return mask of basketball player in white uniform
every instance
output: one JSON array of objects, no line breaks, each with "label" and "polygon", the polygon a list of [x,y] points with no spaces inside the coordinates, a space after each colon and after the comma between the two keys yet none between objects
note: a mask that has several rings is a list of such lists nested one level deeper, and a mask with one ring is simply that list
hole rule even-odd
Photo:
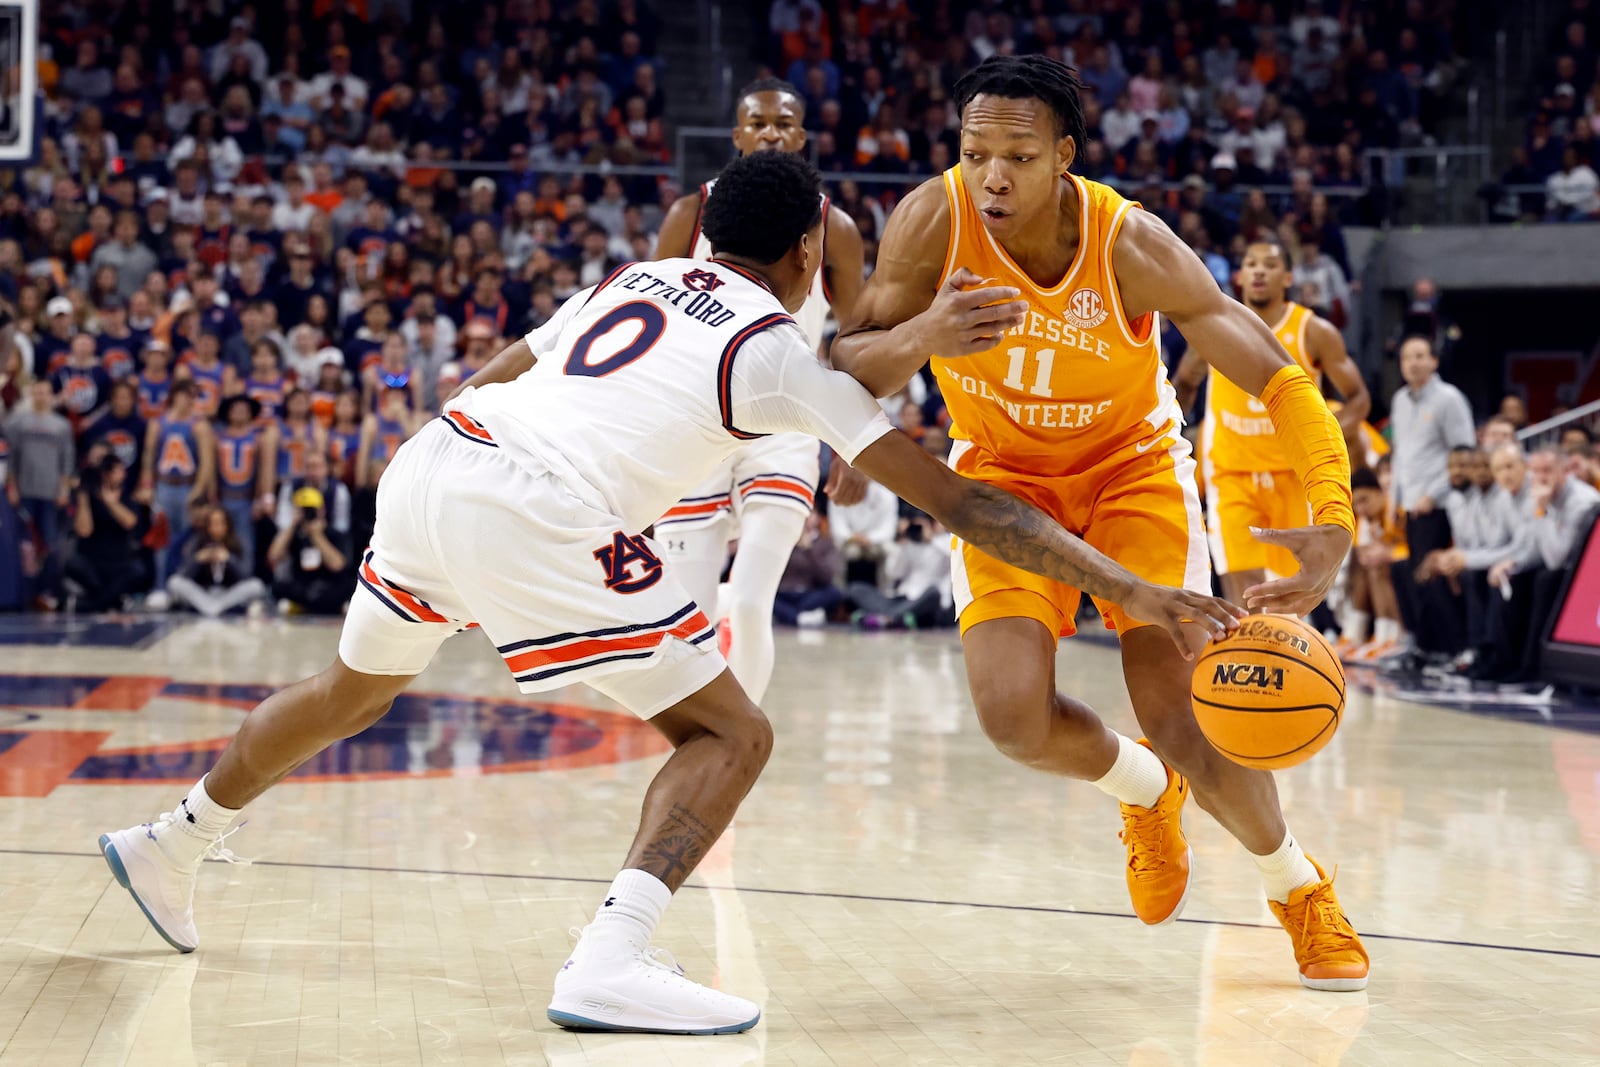
[{"label": "basketball player in white uniform", "polygon": [[[99,839],[108,864],[164,939],[183,952],[199,944],[191,906],[196,872],[249,802],[322,749],[375,723],[451,635],[481,626],[526,694],[584,681],[655,725],[676,747],[646,793],[639,831],[625,863],[555,981],[549,1018],[571,1028],[667,1033],[738,1033],[759,1021],[754,1002],[693,983],[648,947],[670,896],[720,835],[768,758],[773,734],[716,649],[713,626],[639,531],[746,441],[766,432],[814,434],[976,546],[1120,603],[1194,650],[1232,625],[1235,609],[1209,597],[1144,584],[1021,500],[951,472],[889,424],[873,398],[850,377],[822,367],[786,309],[799,309],[817,266],[821,224],[816,171],[794,155],[764,153],[733,162],[707,205],[705,226],[719,250],[716,259],[631,264],[567,302],[550,322],[500,354],[393,458],[378,487],[376,529],[331,667],[270,697],[252,712],[217,764],[170,814]],[[951,335],[994,334],[1011,323],[1009,306],[979,308],[1016,291],[992,289],[943,296]]]},{"label": "basketball player in white uniform", "polygon": [[[729,578],[729,602],[725,605],[731,636],[728,658],[733,673],[754,701],[762,700],[775,662],[771,612],[779,583],[813,505],[819,474],[819,443],[805,434],[777,434],[747,444],[655,522],[655,534],[680,581],[716,623],[718,611],[717,592],[731,540],[740,542]],[[814,351],[821,352],[830,307],[839,321],[848,321],[864,279],[861,235],[851,218],[823,197],[822,263],[800,309],[792,316]],[[741,156],[762,151],[801,152],[805,146],[804,99],[791,83],[762,78],[741,90],[731,139]],[[700,226],[704,204],[716,180],[679,199],[668,212],[658,236],[656,257],[710,259],[713,251]],[[866,483],[841,460],[834,460],[827,489],[831,501],[842,506],[860,502]]]}]

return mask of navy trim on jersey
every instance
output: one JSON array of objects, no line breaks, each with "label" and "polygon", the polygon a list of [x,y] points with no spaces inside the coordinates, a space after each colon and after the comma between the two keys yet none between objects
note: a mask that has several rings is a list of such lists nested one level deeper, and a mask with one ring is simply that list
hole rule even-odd
[{"label": "navy trim on jersey", "polygon": [[793,319],[785,313],[772,313],[743,328],[726,346],[719,360],[717,380],[718,384],[718,403],[724,429],[732,436],[741,440],[752,440],[768,435],[749,433],[738,429],[733,423],[731,388],[731,375],[734,358],[739,348],[751,337],[771,327],[787,323],[793,325]]},{"label": "navy trim on jersey", "polygon": [[654,622],[622,625],[585,632],[570,632],[544,638],[524,640],[497,647],[497,651],[504,655],[518,650],[580,639],[588,639],[620,635],[649,630],[667,628],[700,608],[692,601],[668,617]]},{"label": "navy trim on jersey", "polygon": [[614,270],[594,288],[585,302],[585,306],[602,290],[622,274],[624,270],[636,265],[636,262],[631,261],[620,265]]}]

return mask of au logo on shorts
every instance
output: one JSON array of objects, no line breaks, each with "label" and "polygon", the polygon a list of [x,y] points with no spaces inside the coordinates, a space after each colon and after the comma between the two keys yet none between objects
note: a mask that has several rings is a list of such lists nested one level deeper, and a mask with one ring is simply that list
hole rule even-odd
[{"label": "au logo on shorts", "polygon": [[1081,329],[1092,329],[1104,322],[1108,316],[1109,312],[1101,295],[1093,289],[1085,287],[1074,292],[1068,299],[1064,312],[1065,317],[1075,326]]},{"label": "au logo on shorts", "polygon": [[[614,591],[627,594],[640,592],[652,586],[661,579],[663,567],[659,558],[642,535],[627,535],[619,531],[614,533],[612,544],[596,550],[593,554],[606,573],[605,587]],[[634,571],[634,564],[639,565],[639,572]]]}]

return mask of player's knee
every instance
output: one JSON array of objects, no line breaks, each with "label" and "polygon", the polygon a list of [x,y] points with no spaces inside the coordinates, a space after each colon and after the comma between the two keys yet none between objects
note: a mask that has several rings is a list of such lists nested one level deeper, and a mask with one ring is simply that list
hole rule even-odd
[{"label": "player's knee", "polygon": [[751,702],[747,712],[739,717],[727,735],[733,743],[742,767],[757,774],[765,766],[773,751],[775,740],[774,732],[770,721],[759,708]]},{"label": "player's knee", "polygon": [[1050,709],[1037,693],[1010,686],[995,686],[973,691],[981,728],[998,751],[1014,761],[1031,766],[1044,757],[1050,726]]}]

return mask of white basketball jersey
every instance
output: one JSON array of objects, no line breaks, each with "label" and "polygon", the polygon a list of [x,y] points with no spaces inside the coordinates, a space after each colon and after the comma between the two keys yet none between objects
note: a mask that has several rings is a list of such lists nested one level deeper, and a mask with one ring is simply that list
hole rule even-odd
[{"label": "white basketball jersey", "polygon": [[586,501],[610,511],[635,531],[650,525],[740,446],[763,434],[796,431],[822,438],[849,461],[890,428],[877,403],[855,380],[820,365],[809,343],[765,282],[729,262],[670,259],[622,266],[596,288],[572,296],[552,320],[526,338],[537,364],[514,381],[467,390],[448,406],[478,419],[512,458],[561,477]]},{"label": "white basketball jersey", "polygon": [[[819,350],[825,333],[827,320],[831,310],[826,284],[826,238],[830,201],[824,194],[821,199],[824,224],[822,248],[823,264],[817,271],[806,300],[800,311],[792,316],[807,338],[814,352]],[[712,256],[712,250],[709,242],[698,226],[704,205],[714,186],[715,178],[703,184],[700,189],[701,211],[697,211],[694,243],[691,254],[694,259],[709,260]]]}]

